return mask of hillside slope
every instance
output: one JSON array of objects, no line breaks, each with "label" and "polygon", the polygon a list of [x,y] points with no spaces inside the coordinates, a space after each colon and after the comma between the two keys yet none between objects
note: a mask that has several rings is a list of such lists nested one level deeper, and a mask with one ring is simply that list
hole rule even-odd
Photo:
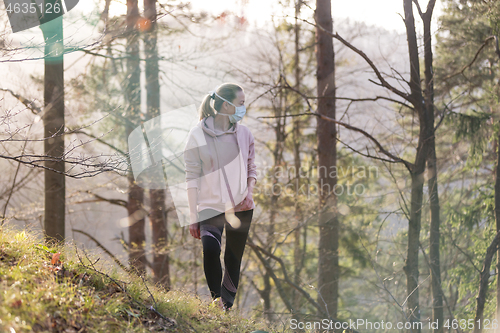
[{"label": "hillside slope", "polygon": [[4,228],[0,230],[0,332],[118,332],[250,332],[264,327],[260,324],[239,317],[237,313],[225,313],[192,295],[177,291],[164,292],[148,283],[141,278],[106,270],[114,266],[105,258],[101,258],[71,246],[49,248],[40,242],[40,236],[28,231],[15,231]]}]

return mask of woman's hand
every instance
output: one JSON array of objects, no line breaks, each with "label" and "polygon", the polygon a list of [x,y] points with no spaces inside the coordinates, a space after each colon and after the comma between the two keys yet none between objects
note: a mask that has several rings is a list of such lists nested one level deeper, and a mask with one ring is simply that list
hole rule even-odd
[{"label": "woman's hand", "polygon": [[252,205],[252,191],[248,191],[248,193],[244,200],[237,205],[236,204],[235,210],[239,211],[243,211],[251,209]]},{"label": "woman's hand", "polygon": [[195,238],[197,239],[201,239],[200,232],[200,224],[201,223],[197,222],[189,225],[190,234]]}]

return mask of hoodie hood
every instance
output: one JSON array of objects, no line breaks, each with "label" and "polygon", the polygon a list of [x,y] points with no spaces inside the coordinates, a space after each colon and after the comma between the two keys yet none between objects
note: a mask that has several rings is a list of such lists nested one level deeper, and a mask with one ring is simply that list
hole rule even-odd
[{"label": "hoodie hood", "polygon": [[226,134],[232,134],[230,133],[236,134],[236,133],[238,129],[238,123],[233,123],[231,127],[226,131],[215,134],[214,120],[214,116],[208,116],[200,121],[199,125],[203,130],[205,132],[212,137],[215,137],[220,136]]}]

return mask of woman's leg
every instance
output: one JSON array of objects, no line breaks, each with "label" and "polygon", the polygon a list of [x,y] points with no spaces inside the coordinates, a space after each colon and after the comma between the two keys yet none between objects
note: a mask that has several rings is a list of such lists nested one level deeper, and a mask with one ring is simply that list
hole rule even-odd
[{"label": "woman's leg", "polygon": [[245,247],[248,235],[253,214],[253,209],[245,211],[237,212],[235,214],[241,221],[241,227],[236,229],[226,222],[226,245],[224,257],[225,270],[221,290],[221,297],[226,307],[229,308],[233,305],[239,282],[241,262]]},{"label": "woman's leg", "polygon": [[222,271],[220,259],[221,245],[221,236],[223,231],[225,219],[224,213],[222,213],[200,222],[200,231],[203,248],[203,263],[204,271],[207,282],[212,298],[214,299],[221,296],[221,291]]}]

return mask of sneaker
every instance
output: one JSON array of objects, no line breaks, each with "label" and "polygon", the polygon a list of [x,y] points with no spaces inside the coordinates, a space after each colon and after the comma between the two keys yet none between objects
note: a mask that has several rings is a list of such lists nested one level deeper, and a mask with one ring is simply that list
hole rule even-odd
[{"label": "sneaker", "polygon": [[225,303],[224,306],[223,310],[225,313],[232,312],[232,306],[227,306]]}]

